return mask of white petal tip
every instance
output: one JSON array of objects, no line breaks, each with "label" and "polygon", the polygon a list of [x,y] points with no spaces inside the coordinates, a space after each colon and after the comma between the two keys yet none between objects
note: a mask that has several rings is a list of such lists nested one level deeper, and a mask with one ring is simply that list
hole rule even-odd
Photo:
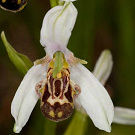
[{"label": "white petal tip", "polygon": [[16,126],[16,122],[13,129],[13,131],[16,133],[20,133],[20,132],[22,129],[23,128],[17,125]]},{"label": "white petal tip", "polygon": [[105,131],[109,133],[111,132],[111,126],[108,126],[108,127]]},{"label": "white petal tip", "polygon": [[103,130],[109,133],[111,132],[111,125],[104,125],[103,123],[103,125],[99,127],[100,126],[95,126],[101,130]]}]

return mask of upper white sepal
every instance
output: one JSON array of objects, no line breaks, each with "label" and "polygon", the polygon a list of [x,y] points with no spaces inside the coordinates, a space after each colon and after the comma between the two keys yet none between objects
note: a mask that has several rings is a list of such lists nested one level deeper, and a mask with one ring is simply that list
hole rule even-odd
[{"label": "upper white sepal", "polygon": [[46,73],[47,67],[44,67],[40,65],[35,65],[37,66],[33,66],[27,73],[21,83],[13,99],[11,106],[11,113],[12,115],[15,119],[15,123],[14,132],[19,133],[24,125],[25,125],[28,120],[33,109],[39,98],[39,97],[35,91],[35,86],[38,82],[42,80],[46,77]]},{"label": "upper white sepal", "polygon": [[[43,22],[40,35],[40,39],[41,45],[45,47],[46,53],[54,52],[59,51],[57,50],[64,52],[62,51],[63,47],[67,46],[69,39],[71,35],[71,32],[74,26],[76,20],[77,14],[77,10],[73,4],[71,3],[73,2],[65,2],[64,6],[57,6],[49,10],[45,16]],[[48,52],[49,51],[51,52]]]},{"label": "upper white sepal", "polygon": [[86,111],[88,115],[89,115],[96,127],[97,127],[102,130],[109,132],[111,131],[111,126],[110,126],[113,120],[114,114],[114,109],[113,104],[110,97],[105,89],[101,84],[94,76],[90,71],[86,69],[83,65],[79,64],[75,67],[71,67],[71,79],[77,84],[81,87],[81,92],[77,99]]}]

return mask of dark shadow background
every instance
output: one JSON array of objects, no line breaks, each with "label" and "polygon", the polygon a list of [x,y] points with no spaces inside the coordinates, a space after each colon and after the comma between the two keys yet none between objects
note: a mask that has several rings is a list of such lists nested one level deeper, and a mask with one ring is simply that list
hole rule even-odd
[{"label": "dark shadow background", "polygon": [[[76,24],[69,42],[68,47],[70,50],[74,52],[75,56],[88,61],[88,65],[85,66],[91,71],[92,71],[96,61],[98,58],[102,50],[106,49],[110,49],[113,55],[114,65],[112,73],[105,87],[111,92],[113,102],[115,106],[119,106],[131,108],[135,109],[135,52],[135,0],[79,0],[74,3],[79,12]],[[50,9],[50,5],[49,0],[29,0],[27,5],[22,11],[15,14],[10,12],[7,12],[1,9],[0,10],[0,31],[4,30],[8,40],[15,49],[19,52],[26,55],[33,61],[46,55],[39,41],[40,37],[40,31],[42,23],[43,18],[46,12]],[[11,102],[18,87],[22,79],[22,75],[17,71],[9,59],[5,47],[0,39],[0,134],[6,135],[10,135],[14,134],[12,130],[14,122],[14,120],[10,112],[10,108]],[[39,108],[39,103],[38,103],[31,116],[27,124],[23,129],[21,133],[26,135],[30,134],[35,135],[42,135],[44,131],[44,123],[45,119],[42,115]],[[135,126],[127,126],[115,124],[112,124],[112,131],[109,135],[135,135]],[[86,134],[103,135],[109,134],[102,131],[100,131],[96,128],[94,126],[89,118],[89,123],[88,128]],[[71,118],[58,124],[56,135],[62,135],[69,123],[72,118]]]}]

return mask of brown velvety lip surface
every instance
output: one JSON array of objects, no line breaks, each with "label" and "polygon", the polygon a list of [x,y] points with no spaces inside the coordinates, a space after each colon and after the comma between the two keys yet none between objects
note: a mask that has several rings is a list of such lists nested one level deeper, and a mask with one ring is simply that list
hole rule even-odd
[{"label": "brown velvety lip surface", "polygon": [[[63,103],[65,104],[61,105],[57,102],[53,105],[49,104],[51,103],[45,102],[47,103],[42,106],[41,107],[41,111],[44,117],[45,117],[53,121],[57,121],[56,122],[64,120],[71,116],[72,112],[73,114],[74,106],[72,106],[72,105],[68,103]],[[49,115],[50,111],[53,111],[54,113],[54,117],[52,117]],[[62,112],[62,113],[61,117],[58,117],[58,113],[61,112]]]},{"label": "brown velvety lip surface", "polygon": [[14,12],[20,11],[22,8],[23,10],[23,8],[27,3],[27,1],[25,0],[21,0],[21,2],[22,3],[18,4],[18,0],[5,0],[4,2],[1,0],[0,1],[0,7],[5,10],[9,11]]}]

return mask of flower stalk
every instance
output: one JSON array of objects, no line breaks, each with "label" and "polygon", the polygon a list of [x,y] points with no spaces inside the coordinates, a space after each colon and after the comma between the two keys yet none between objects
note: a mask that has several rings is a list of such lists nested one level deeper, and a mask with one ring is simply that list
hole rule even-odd
[{"label": "flower stalk", "polygon": [[52,8],[56,6],[63,6],[65,2],[62,0],[50,0],[51,9]]},{"label": "flower stalk", "polygon": [[67,131],[63,134],[66,135],[72,135],[70,134],[77,135],[83,135],[85,132],[87,128],[88,124],[87,117],[88,119],[87,114],[82,113],[76,110],[73,117],[71,122],[66,130]]},{"label": "flower stalk", "polygon": [[51,121],[47,119],[45,119],[45,124],[44,125],[45,127],[43,129],[44,133],[43,131],[44,135],[55,135],[57,133],[55,132],[56,130],[57,123]]}]

